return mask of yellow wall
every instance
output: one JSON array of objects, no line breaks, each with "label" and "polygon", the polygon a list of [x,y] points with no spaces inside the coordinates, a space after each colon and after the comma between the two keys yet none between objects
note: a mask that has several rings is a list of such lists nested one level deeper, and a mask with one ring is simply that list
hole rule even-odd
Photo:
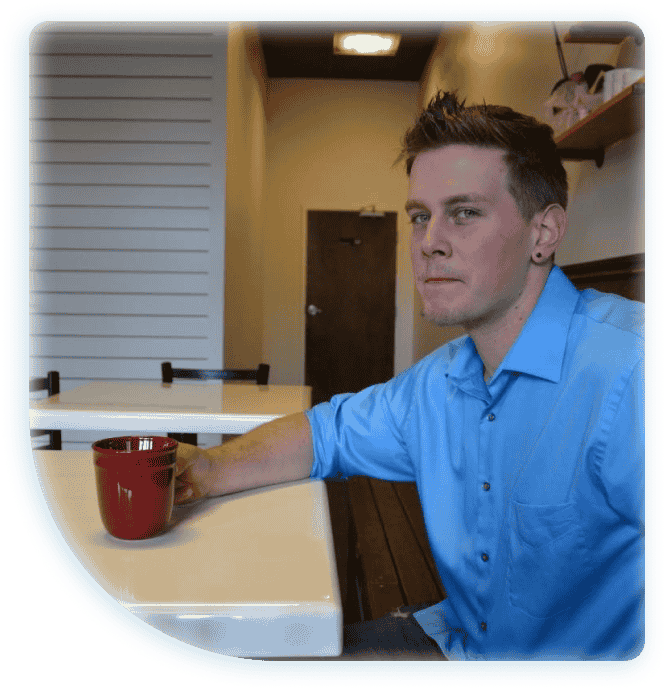
[{"label": "yellow wall", "polygon": [[403,167],[393,165],[400,150],[400,140],[415,114],[418,91],[418,83],[368,81],[271,79],[268,83],[267,187],[264,240],[264,356],[271,366],[271,382],[296,385],[304,383],[306,243],[306,210],[356,210],[368,205],[398,213],[398,254],[396,302],[396,372],[412,364],[413,291],[408,249],[408,226],[404,211],[407,189],[407,179]]},{"label": "yellow wall", "polygon": [[[447,27],[442,33],[421,85],[420,105],[426,103],[438,89],[455,90],[470,104],[484,102],[505,105],[542,119],[542,106],[556,82],[562,77],[551,23],[483,23]],[[609,149],[601,170],[592,162],[565,162],[570,184],[568,213],[569,225],[567,236],[557,252],[557,264],[564,265],[644,251],[644,209],[643,186],[644,149],[642,133]],[[595,63],[643,67],[643,51],[632,49],[633,40],[629,39],[621,46],[562,44],[569,74],[584,70],[587,65]],[[460,328],[442,329],[420,318],[420,298],[415,292],[414,359],[419,359],[443,343],[461,334]],[[557,23],[558,32],[562,40],[569,25]]]},{"label": "yellow wall", "polygon": [[227,144],[225,286],[224,363],[226,367],[253,368],[263,361],[262,339],[263,335],[262,255],[263,249],[263,207],[265,192],[265,153],[266,131],[265,102],[265,74],[257,35],[248,25],[230,24],[228,45]]},{"label": "yellow wall", "polygon": [[[408,184],[402,166],[393,166],[404,130],[410,125],[419,106],[428,100],[438,88],[456,90],[470,102],[500,103],[540,118],[542,105],[561,75],[551,23],[486,23],[446,25],[421,83],[324,80],[266,80],[255,34],[248,25],[231,25],[229,40],[228,150],[225,321],[225,365],[254,366],[259,360],[271,363],[271,382],[296,385],[304,382],[306,215],[308,209],[355,210],[371,203],[383,210],[397,211],[399,239],[397,272],[396,373],[462,331],[436,327],[420,318],[420,301],[413,288],[409,256],[409,229],[403,209]],[[592,162],[565,162],[570,182],[569,233],[557,253],[557,262],[562,265],[644,251],[643,133],[608,150],[601,170]],[[596,62],[643,67],[643,51],[630,42],[620,46],[562,44],[569,74]],[[569,26],[558,22],[561,38]]]}]

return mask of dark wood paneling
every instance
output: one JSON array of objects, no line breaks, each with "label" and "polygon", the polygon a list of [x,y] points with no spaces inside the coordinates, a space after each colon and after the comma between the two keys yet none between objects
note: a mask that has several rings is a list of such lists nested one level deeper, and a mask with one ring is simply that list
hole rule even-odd
[{"label": "dark wood paneling", "polygon": [[640,253],[625,256],[562,266],[561,269],[578,289],[593,288],[602,292],[608,292],[620,295],[629,299],[645,302],[645,253]]}]

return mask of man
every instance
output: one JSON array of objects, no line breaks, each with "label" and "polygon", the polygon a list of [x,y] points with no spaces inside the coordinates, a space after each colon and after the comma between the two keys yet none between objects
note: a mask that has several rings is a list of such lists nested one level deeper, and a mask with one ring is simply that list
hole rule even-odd
[{"label": "man", "polygon": [[409,177],[408,215],[413,226],[412,264],[425,316],[442,325],[462,324],[467,335],[443,346],[390,381],[357,393],[337,396],[302,415],[288,416],[208,452],[185,446],[179,450],[180,501],[302,478],[363,474],[390,480],[416,481],[432,551],[449,597],[406,616],[350,626],[345,631],[345,654],[413,647],[432,657],[455,659],[630,659],[641,653],[644,631],[643,304],[589,290],[579,293],[552,261],[566,230],[567,180],[549,127],[504,107],[466,106],[449,93],[436,96],[406,136],[403,152]]}]

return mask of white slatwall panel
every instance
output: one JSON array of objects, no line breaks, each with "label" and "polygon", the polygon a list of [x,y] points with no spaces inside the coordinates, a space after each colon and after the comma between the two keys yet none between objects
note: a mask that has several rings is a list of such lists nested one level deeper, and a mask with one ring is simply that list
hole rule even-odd
[{"label": "white slatwall panel", "polygon": [[[189,32],[126,27],[118,33],[69,28],[34,35],[31,48],[31,269],[30,274],[31,376],[41,376],[50,370],[59,370],[63,392],[91,380],[159,380],[161,362],[168,359],[178,366],[220,369],[223,365],[224,210],[226,115],[226,37],[223,31]],[[63,430],[63,447],[76,448],[102,437],[106,432],[79,433]],[[219,435],[200,435],[201,446],[220,442]]]}]

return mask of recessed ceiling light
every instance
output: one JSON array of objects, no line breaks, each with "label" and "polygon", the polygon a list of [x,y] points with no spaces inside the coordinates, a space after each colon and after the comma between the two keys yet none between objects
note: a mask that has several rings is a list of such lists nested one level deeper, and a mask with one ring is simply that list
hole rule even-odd
[{"label": "recessed ceiling light", "polygon": [[356,33],[336,33],[334,36],[334,54],[340,54],[363,55],[394,55],[397,51],[400,40],[399,34],[379,33]]}]

